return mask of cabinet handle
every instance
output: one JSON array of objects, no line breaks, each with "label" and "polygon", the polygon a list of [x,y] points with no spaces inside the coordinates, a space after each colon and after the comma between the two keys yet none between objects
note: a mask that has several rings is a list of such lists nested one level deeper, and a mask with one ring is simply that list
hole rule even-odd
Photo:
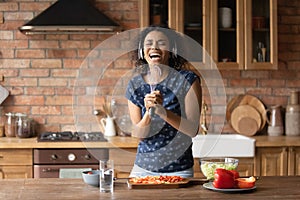
[{"label": "cabinet handle", "polygon": [[48,168],[44,168],[43,170],[42,168],[42,172],[56,172],[60,170],[58,169]]}]

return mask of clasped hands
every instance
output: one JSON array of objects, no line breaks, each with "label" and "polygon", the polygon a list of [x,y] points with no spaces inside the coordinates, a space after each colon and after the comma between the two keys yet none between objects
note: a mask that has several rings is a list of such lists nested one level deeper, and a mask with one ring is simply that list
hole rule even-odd
[{"label": "clasped hands", "polygon": [[[151,94],[146,94],[144,99],[144,103],[147,111],[150,111],[148,110],[152,107],[156,107],[154,108],[160,107],[162,108],[163,99],[161,94],[159,90],[156,90],[150,93]],[[154,112],[157,113],[157,112],[158,111]]]}]

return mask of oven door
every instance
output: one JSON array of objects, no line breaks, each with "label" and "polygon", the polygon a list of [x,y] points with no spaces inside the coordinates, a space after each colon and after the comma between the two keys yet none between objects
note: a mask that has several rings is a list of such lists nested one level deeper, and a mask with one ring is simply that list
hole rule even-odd
[{"label": "oven door", "polygon": [[82,176],[81,173],[82,171],[92,169],[98,169],[99,167],[100,166],[95,164],[93,165],[34,165],[34,178],[78,178]]}]

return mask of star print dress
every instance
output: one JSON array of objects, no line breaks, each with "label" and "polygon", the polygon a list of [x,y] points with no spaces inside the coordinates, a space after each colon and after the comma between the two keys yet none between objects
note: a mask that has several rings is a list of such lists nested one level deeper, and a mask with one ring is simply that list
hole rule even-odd
[{"label": "star print dress", "polygon": [[[154,172],[173,172],[185,170],[193,167],[192,144],[192,138],[180,132],[167,123],[155,114],[151,119],[150,129],[148,137],[142,139],[138,146],[136,157],[135,164],[144,169]],[[167,77],[161,82],[157,84],[155,90],[159,90],[163,97],[163,106],[167,109],[185,118],[186,116],[184,104],[184,99],[191,86],[195,80],[199,80],[199,77],[193,72],[184,70],[178,71],[170,69]],[[143,116],[146,110],[144,103],[144,98],[146,94],[150,93],[150,86],[146,83],[141,75],[137,75],[130,80],[126,92],[126,98],[136,105],[141,108],[142,116]]]}]

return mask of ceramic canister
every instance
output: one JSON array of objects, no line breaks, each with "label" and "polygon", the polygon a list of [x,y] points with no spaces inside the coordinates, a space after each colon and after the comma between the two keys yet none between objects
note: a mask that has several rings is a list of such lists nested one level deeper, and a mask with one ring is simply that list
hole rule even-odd
[{"label": "ceramic canister", "polygon": [[220,8],[219,9],[219,27],[224,28],[230,28],[232,25],[232,12],[231,8],[226,7],[222,7]]},{"label": "ceramic canister", "polygon": [[291,94],[289,103],[286,108],[285,119],[285,134],[288,136],[299,136],[300,134],[300,105],[298,101],[298,92],[296,91],[292,91]]}]

